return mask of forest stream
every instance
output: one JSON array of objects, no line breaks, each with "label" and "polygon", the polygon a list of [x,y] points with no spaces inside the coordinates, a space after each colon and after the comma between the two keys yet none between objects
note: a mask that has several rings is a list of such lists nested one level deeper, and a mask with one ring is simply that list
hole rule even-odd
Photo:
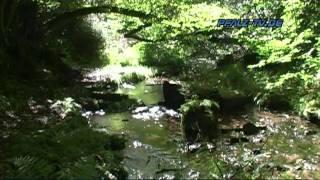
[{"label": "forest stream", "polygon": [[[257,166],[262,169],[268,169],[275,176],[285,171],[295,173],[296,177],[305,177],[312,172],[320,170],[319,164],[316,163],[320,161],[319,146],[320,142],[318,130],[316,126],[305,121],[301,121],[299,117],[283,113],[275,113],[254,109],[254,113],[245,114],[234,116],[227,116],[222,118],[220,128],[225,130],[221,136],[217,139],[215,143],[199,143],[186,145],[180,132],[179,113],[158,105],[159,102],[163,101],[162,85],[147,85],[143,82],[135,85],[134,87],[117,89],[117,92],[127,94],[130,98],[134,98],[143,102],[146,106],[140,107],[120,113],[108,113],[102,116],[97,116],[92,119],[95,128],[114,134],[124,134],[128,140],[124,152],[125,156],[124,165],[129,173],[129,179],[154,178],[172,179],[175,178],[231,178],[235,176],[239,177],[241,173],[242,169],[250,168]],[[226,131],[229,129],[239,129],[246,121],[250,121],[255,124],[265,128],[254,135],[245,135],[240,131],[234,130]],[[257,178],[262,175],[257,170],[256,174],[252,174]]]},{"label": "forest stream", "polygon": [[320,19],[320,0],[282,0],[276,1],[254,0],[170,0],[0,0],[0,179],[173,179],[320,179]]}]

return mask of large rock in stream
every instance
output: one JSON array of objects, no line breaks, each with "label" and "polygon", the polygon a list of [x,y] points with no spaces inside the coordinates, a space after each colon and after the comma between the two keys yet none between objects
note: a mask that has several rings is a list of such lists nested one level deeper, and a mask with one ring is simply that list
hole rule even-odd
[{"label": "large rock in stream", "polygon": [[204,140],[210,141],[218,137],[219,133],[218,124],[218,118],[217,114],[218,109],[218,105],[216,102],[208,100],[192,100],[183,105],[181,109],[182,111],[182,118],[181,125],[182,131],[184,136],[187,141],[193,143],[197,141]]},{"label": "large rock in stream", "polygon": [[181,105],[185,102],[185,99],[181,92],[179,91],[180,87],[180,86],[176,84],[172,84],[168,82],[170,81],[164,81],[163,83],[163,87],[164,105],[168,108],[170,108],[175,110],[179,109]]}]

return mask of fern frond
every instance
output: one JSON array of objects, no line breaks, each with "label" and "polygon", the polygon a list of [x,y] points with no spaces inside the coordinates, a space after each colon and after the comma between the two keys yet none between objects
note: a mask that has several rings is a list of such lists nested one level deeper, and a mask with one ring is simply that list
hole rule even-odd
[{"label": "fern frond", "polygon": [[72,163],[68,163],[66,167],[64,167],[54,176],[58,178],[59,179],[67,179],[71,177],[73,178],[88,179],[98,179],[99,175],[98,172],[95,167],[95,162],[93,158],[91,157],[84,157]]},{"label": "fern frond", "polygon": [[45,160],[29,156],[20,156],[12,159],[12,170],[10,171],[10,175],[14,176],[16,178],[35,178],[48,177],[48,175],[52,174],[54,170],[54,168],[50,163]]}]

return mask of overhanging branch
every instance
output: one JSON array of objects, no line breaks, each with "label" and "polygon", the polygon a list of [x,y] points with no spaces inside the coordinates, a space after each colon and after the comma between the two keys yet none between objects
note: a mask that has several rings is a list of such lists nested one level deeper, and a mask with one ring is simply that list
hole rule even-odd
[{"label": "overhanging branch", "polygon": [[125,34],[124,37],[126,38],[130,38],[138,41],[147,42],[154,43],[155,42],[159,42],[159,40],[154,40],[138,36],[139,35],[133,34],[129,35]]},{"label": "overhanging branch", "polygon": [[78,17],[85,16],[90,14],[109,13],[114,13],[128,16],[135,17],[143,19],[152,18],[152,15],[148,14],[144,12],[134,10],[123,8],[112,6],[99,6],[95,7],[89,7],[78,9],[68,12],[66,12],[57,16],[50,20],[46,23],[46,26],[50,29],[58,24],[65,22],[66,20]]},{"label": "overhanging branch", "polygon": [[134,35],[139,32],[148,27],[151,27],[152,25],[152,23],[146,23],[142,25],[141,25],[134,29],[133,29],[123,35],[126,37],[126,36],[130,36]]}]

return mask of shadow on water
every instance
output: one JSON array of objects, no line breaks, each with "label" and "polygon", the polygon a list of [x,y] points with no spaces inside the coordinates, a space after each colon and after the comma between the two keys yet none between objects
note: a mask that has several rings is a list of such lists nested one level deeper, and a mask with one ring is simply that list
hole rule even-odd
[{"label": "shadow on water", "polygon": [[[291,115],[258,111],[254,113],[254,124],[268,127],[255,135],[246,136],[241,132],[233,131],[227,134],[222,135],[215,145],[211,144],[204,144],[199,148],[194,144],[196,150],[192,153],[186,153],[186,149],[181,136],[178,119],[179,114],[174,113],[170,110],[155,104],[163,100],[162,89],[161,85],[146,86],[143,82],[134,87],[119,89],[118,92],[127,94],[133,98],[139,99],[147,105],[146,107],[140,107],[130,112],[112,113],[92,119],[96,128],[104,128],[108,133],[125,134],[128,139],[126,150],[124,150],[125,156],[124,164],[129,173],[129,178],[164,178],[168,179],[177,178],[186,178],[190,179],[199,178],[250,178],[241,174],[245,171],[250,172],[250,177],[287,177],[283,174],[289,174],[292,172],[294,176],[306,178],[311,177],[318,177],[314,172],[320,169],[316,162],[320,162],[320,143],[318,129],[314,127],[297,117]],[[222,123],[221,127],[228,128],[234,128],[241,127],[244,121],[251,119],[246,115],[235,117],[227,117],[227,123]],[[306,171],[310,172],[310,176],[303,175]],[[170,120],[174,115],[175,125]],[[257,166],[259,170],[254,170]]]}]

